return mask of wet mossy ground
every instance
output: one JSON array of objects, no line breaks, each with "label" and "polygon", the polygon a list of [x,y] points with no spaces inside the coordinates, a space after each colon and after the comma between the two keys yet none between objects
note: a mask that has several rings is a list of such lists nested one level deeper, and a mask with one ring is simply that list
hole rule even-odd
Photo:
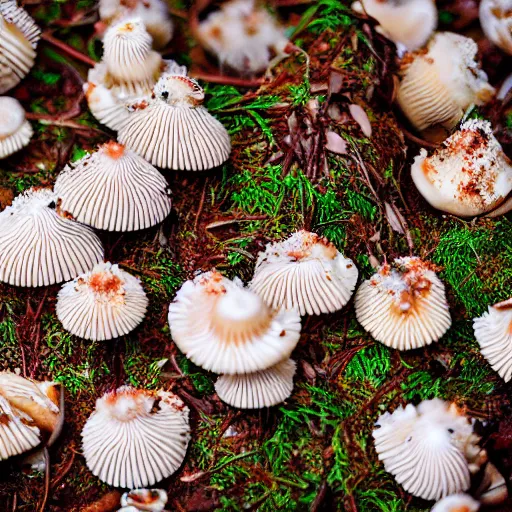
[{"label": "wet mossy ground", "polygon": [[[405,125],[392,103],[396,65],[394,50],[366,21],[354,17],[344,2],[325,0],[278,8],[279,14],[293,25],[293,42],[311,55],[309,64],[301,53],[294,54],[274,69],[272,78],[250,86],[206,83],[207,105],[232,134],[233,156],[222,168],[206,173],[164,172],[173,192],[174,212],[161,226],[136,234],[100,233],[108,259],[141,278],[151,304],[144,324],[125,338],[106,343],[85,342],[64,332],[54,313],[58,286],[33,290],[0,285],[0,362],[3,369],[18,370],[30,377],[60,381],[66,388],[66,424],[62,435],[52,450],[48,511],[76,511],[107,497],[95,510],[113,510],[117,498],[87,470],[80,452],[80,431],[98,396],[123,384],[172,390],[181,396],[191,409],[192,441],[182,469],[159,485],[169,491],[169,511],[218,510],[392,512],[429,510],[430,504],[407,496],[377,460],[371,439],[372,425],[381,413],[400,404],[436,397],[452,400],[486,423],[484,442],[510,417],[510,390],[481,357],[472,330],[472,318],[483,313],[489,305],[512,296],[512,219],[463,221],[432,210],[417,194],[408,175],[409,163],[419,148],[400,132]],[[215,376],[194,366],[179,352],[169,336],[166,310],[180,284],[197,270],[216,268],[227,276],[250,280],[258,250],[301,227],[323,234],[357,263],[362,280],[374,273],[371,263],[413,253],[437,264],[447,287],[454,325],[440,342],[421,350],[399,353],[373,341],[356,322],[352,303],[339,313],[304,319],[301,340],[292,357],[299,363],[294,393],[283,405],[256,412],[234,410],[222,403],[214,393]],[[89,115],[80,87],[88,66],[42,40],[37,63],[27,80],[12,92],[30,113],[36,134],[28,149],[0,163],[0,202],[2,209],[18,193],[33,185],[51,185],[64,164],[113,136]],[[66,1],[29,2],[28,8],[46,31],[96,61],[101,57],[101,43],[93,37],[94,7],[92,0]],[[0,468],[0,510],[38,511],[46,487],[42,475],[21,473],[16,461],[7,461]],[[202,74],[213,69],[188,34],[186,20],[188,5],[173,3],[179,33],[166,54]],[[512,125],[503,106],[494,104],[474,115],[491,118],[506,149],[512,141]],[[442,2],[441,27],[467,29],[460,17],[459,2]],[[324,151],[326,129],[337,132],[348,143],[345,156]],[[354,103],[364,108],[372,124],[372,135],[367,139],[347,109]],[[484,60],[493,81],[510,62],[487,53]],[[487,442],[495,463],[507,473],[509,457]],[[296,151],[287,142],[294,139]]]}]

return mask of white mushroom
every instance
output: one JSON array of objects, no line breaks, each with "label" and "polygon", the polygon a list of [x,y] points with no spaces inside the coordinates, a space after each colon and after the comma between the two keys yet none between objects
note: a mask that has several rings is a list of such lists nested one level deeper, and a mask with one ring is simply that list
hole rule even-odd
[{"label": "white mushroom", "polygon": [[[204,48],[217,57],[221,67],[227,67],[243,75],[253,75],[264,71],[286,55],[285,51],[288,41],[283,30],[267,10],[256,6],[254,0],[232,0],[223,4],[220,10],[211,13],[198,25],[197,36]],[[272,60],[272,54],[276,54],[276,59]]]},{"label": "white mushroom", "polygon": [[287,359],[282,362],[269,368],[269,369],[247,374],[235,375],[223,375],[218,378],[215,384],[215,389],[220,399],[233,407],[244,409],[257,409],[274,406],[286,400],[291,394],[293,390],[293,379],[296,369],[296,364],[292,359]]},{"label": "white mushroom", "polygon": [[219,166],[228,159],[231,148],[229,135],[223,125],[208,112],[201,104],[204,98],[204,92],[196,81],[185,76],[173,74],[165,74],[156,84],[152,98],[135,103],[131,107],[132,112],[119,131],[118,140],[156,166],[176,170],[206,170]]},{"label": "white mushroom", "polygon": [[0,4],[0,94],[4,93],[17,85],[28,73],[34,64],[36,55],[35,51],[40,37],[40,29],[24,9],[18,7],[15,0],[3,0]]},{"label": "white mushroom", "polygon": [[506,199],[512,189],[512,164],[493,134],[489,121],[471,120],[462,124],[461,128],[446,140],[430,157],[424,148],[415,159],[411,169],[412,178],[421,195],[435,208],[462,217],[470,217],[487,213],[494,215],[506,213],[512,206]]},{"label": "white mushroom", "polygon": [[0,213],[0,281],[17,286],[46,286],[69,280],[90,269],[103,258],[103,249],[99,239],[90,228],[62,216],[57,204],[57,197],[52,190],[33,188],[16,197],[11,205]]},{"label": "white mushroom", "polygon": [[60,202],[60,208],[70,214],[78,221],[98,229],[113,231],[130,231],[148,228],[161,222],[168,216],[171,210],[171,200],[168,193],[168,185],[164,177],[150,164],[134,152],[125,149],[123,145],[115,142],[110,142],[103,145],[95,152],[66,167],[58,176],[54,188]]},{"label": "white mushroom", "polygon": [[474,328],[475,336],[480,346],[482,354],[487,360],[494,370],[508,383],[512,378],[512,298],[489,307],[487,312],[478,318],[474,319]]},{"label": "white mushroom", "polygon": [[169,308],[169,322],[172,338],[182,352],[196,364],[208,370],[229,375],[249,373],[267,369],[289,357],[298,342],[300,335],[300,317],[297,311],[285,310],[275,311],[269,308],[258,295],[243,286],[239,278],[232,281],[214,271],[198,275],[195,279],[184,283]]},{"label": "white mushroom", "polygon": [[472,422],[460,412],[455,405],[437,399],[422,402],[417,408],[410,404],[404,408],[400,407],[391,414],[387,412],[380,417],[373,432],[378,457],[384,464],[385,468],[407,492],[427,500],[438,500],[443,497],[469,489],[471,472],[479,470],[468,463],[468,458],[474,458],[474,453],[480,451],[478,445],[479,437],[474,434]]},{"label": "white mushroom", "polygon": [[479,14],[481,26],[487,38],[493,43],[509,54],[512,54],[512,0],[481,0],[479,8]]},{"label": "white mushroom", "polygon": [[136,489],[123,494],[121,498],[121,507],[133,507],[133,509],[138,511],[159,512],[163,511],[168,500],[167,493],[161,489]]},{"label": "white mushroom", "polygon": [[148,300],[139,279],[109,263],[99,263],[90,271],[63,285],[58,295],[56,311],[59,319],[66,330],[79,337],[90,340],[101,341],[119,337],[132,331],[141,323],[147,310]]},{"label": "white mushroom", "polygon": [[14,98],[3,96],[0,99],[0,119],[2,119],[0,126],[0,160],[16,152],[28,144],[33,134],[32,127],[25,117],[25,111],[19,102]]},{"label": "white mushroom", "polygon": [[162,0],[99,0],[99,14],[102,21],[110,25],[119,22],[126,18],[137,17],[142,21],[153,40],[153,46],[158,49],[165,47],[171,39],[174,31],[174,26],[169,14],[168,6],[166,2]]},{"label": "white mushroom", "polygon": [[267,245],[265,251],[259,254],[250,288],[261,296],[268,305],[275,308],[297,309],[301,315],[326,313],[338,311],[350,300],[358,278],[358,270],[352,260],[345,257],[328,240],[308,231],[298,231],[282,242],[275,242]]},{"label": "white mushroom", "polygon": [[442,499],[438,502],[435,505],[431,510],[431,512],[476,512],[480,509],[480,504],[470,496],[466,494],[453,494],[455,495],[448,496]]},{"label": "white mushroom", "polygon": [[88,80],[84,87],[89,106],[94,116],[101,122],[113,130],[119,130],[128,115],[124,104],[133,101],[137,98],[151,95],[152,89],[161,75],[165,73],[186,74],[186,68],[178,65],[173,60],[163,60],[161,55],[151,49],[151,37],[146,30],[144,25],[138,17],[120,22],[108,29],[104,39],[104,54],[101,62],[97,64],[89,71]]},{"label": "white mushroom", "polygon": [[177,471],[184,459],[190,437],[189,410],[177,396],[169,392],[140,390],[126,386],[103,396],[96,401],[96,408],[86,422],[82,432],[84,456],[88,467],[94,475],[104,482],[115,487],[136,488],[155,484]]},{"label": "white mushroom", "polygon": [[437,276],[432,265],[416,257],[397,258],[393,263],[382,265],[376,274],[362,283],[356,294],[355,301],[356,316],[361,325],[377,340],[392,348],[406,350],[422,347],[436,341],[447,331],[451,324],[451,318],[443,284]]},{"label": "white mushroom", "polygon": [[426,48],[405,56],[402,61],[400,70],[401,80],[398,90],[397,101],[412,125],[426,137],[438,139],[440,135],[444,136],[456,126],[471,105],[483,105],[491,99],[495,91],[488,83],[486,74],[480,69],[475,59],[478,50],[477,45],[472,39],[454,33],[442,32],[436,34]]},{"label": "white mushroom", "polygon": [[365,13],[378,21],[377,31],[395,43],[399,50],[414,51],[424,46],[437,28],[438,16],[435,0],[363,0],[352,3],[352,9],[359,13]]}]

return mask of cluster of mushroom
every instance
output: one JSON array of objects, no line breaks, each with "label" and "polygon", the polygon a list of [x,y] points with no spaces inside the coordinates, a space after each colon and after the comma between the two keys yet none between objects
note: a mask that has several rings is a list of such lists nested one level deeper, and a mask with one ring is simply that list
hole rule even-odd
[{"label": "cluster of mushroom", "polygon": [[228,404],[240,408],[261,408],[275,405],[285,400],[292,393],[295,362],[289,358],[300,337],[300,315],[336,312],[349,301],[357,280],[358,271],[352,261],[344,257],[332,244],[311,232],[299,231],[283,242],[269,244],[264,252],[260,254],[253,279],[247,289],[239,279],[230,280],[215,271],[200,274],[183,285],[169,309],[169,322],[172,338],[180,350],[197,365],[221,375],[215,385],[218,396]]},{"label": "cluster of mushroom", "polygon": [[[436,399],[421,402],[417,407],[409,403],[405,408],[400,406],[391,414],[387,411],[377,421],[373,433],[375,448],[379,458],[384,464],[385,468],[408,493],[426,500],[440,500],[432,510],[437,512],[461,510],[478,510],[479,503],[469,496],[459,494],[468,490],[473,483],[475,494],[480,503],[488,505],[502,503],[508,496],[505,480],[493,464],[489,462],[486,451],[479,446],[480,438],[474,431],[475,421],[467,416],[453,404]],[[457,509],[456,505],[471,507]],[[475,481],[480,477],[480,482]]]},{"label": "cluster of mushroom", "polygon": [[[0,95],[15,87],[28,73],[35,63],[36,50],[40,37],[40,29],[26,11],[17,5],[15,0],[5,0],[0,3]],[[33,133],[30,123],[26,119],[24,110],[17,99],[5,96],[0,96],[0,116],[2,123],[0,130],[0,160],[18,151],[29,143]]]}]

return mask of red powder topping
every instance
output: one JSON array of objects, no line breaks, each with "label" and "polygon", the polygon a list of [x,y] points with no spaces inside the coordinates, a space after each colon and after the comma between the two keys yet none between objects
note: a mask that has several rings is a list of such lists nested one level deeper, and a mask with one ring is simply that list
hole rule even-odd
[{"label": "red powder topping", "polygon": [[89,281],[89,285],[92,290],[97,293],[104,294],[113,293],[113,294],[117,293],[121,290],[123,282],[120,278],[112,274],[103,272],[91,275]]},{"label": "red powder topping", "polygon": [[105,151],[105,152],[109,157],[113,159],[117,159],[123,156],[125,148],[123,145],[117,142],[113,141],[106,143],[103,147]]}]

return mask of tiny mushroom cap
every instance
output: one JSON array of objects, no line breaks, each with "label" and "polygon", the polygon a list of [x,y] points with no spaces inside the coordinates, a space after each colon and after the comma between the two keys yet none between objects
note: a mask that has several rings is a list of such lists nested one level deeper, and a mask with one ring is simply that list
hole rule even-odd
[{"label": "tiny mushroom cap", "polygon": [[242,75],[253,75],[265,71],[272,63],[271,57],[273,53],[280,57],[285,56],[285,48],[289,42],[285,35],[284,30],[270,14],[267,10],[256,6],[254,0],[232,0],[223,4],[220,10],[210,13],[206,19],[199,24],[197,31],[197,37],[206,50],[216,56],[221,66],[225,66]]},{"label": "tiny mushroom cap", "polygon": [[437,502],[431,510],[431,512],[476,512],[479,510],[480,506],[479,502],[475,500],[470,496],[466,494],[454,494],[444,498]]},{"label": "tiny mushroom cap", "polygon": [[473,470],[468,461],[468,455],[472,456],[475,450],[479,451],[478,443],[480,438],[474,434],[472,422],[461,413],[456,406],[438,399],[423,401],[416,407],[409,403],[405,408],[401,406],[391,414],[387,412],[378,419],[373,435],[378,458],[384,463],[385,468],[407,492],[427,500],[438,500],[451,494],[467,490],[470,485],[470,477]]},{"label": "tiny mushroom cap", "polygon": [[134,103],[131,107],[130,117],[119,130],[118,140],[156,166],[176,170],[207,170],[219,166],[229,158],[231,147],[229,134],[222,124],[210,114],[201,104],[204,98],[204,91],[194,79],[178,74],[164,74],[155,86],[152,98]]},{"label": "tiny mushroom cap", "polygon": [[66,167],[58,176],[55,185],[55,192],[59,198],[61,209],[72,215],[75,220],[99,229],[111,231],[132,231],[148,228],[162,222],[171,212],[171,201],[166,180],[151,164],[132,151],[128,150],[121,144],[112,141],[103,145],[95,152]]},{"label": "tiny mushroom cap", "polygon": [[401,108],[413,126],[427,138],[444,138],[457,124],[471,105],[483,105],[491,99],[495,91],[488,83],[487,76],[479,67],[475,59],[478,49],[476,42],[469,38],[449,32],[436,33],[426,48],[405,56],[401,63],[401,81],[398,89],[397,100]]},{"label": "tiny mushroom cap", "polygon": [[435,0],[360,0],[351,5],[357,13],[366,13],[379,23],[377,30],[396,44],[399,49],[404,49],[408,51],[414,51],[424,46],[437,28],[438,16]]},{"label": "tiny mushroom cap", "polygon": [[350,300],[358,278],[358,271],[353,261],[340,253],[332,243],[314,233],[302,230],[295,233],[284,241],[267,244],[265,251],[259,254],[250,288],[261,296],[268,305],[275,308],[297,309],[301,315],[326,313],[338,311]]},{"label": "tiny mushroom cap", "polygon": [[156,392],[124,386],[99,398],[96,402],[96,408],[86,422],[82,432],[83,450],[87,465],[94,475],[104,482],[115,487],[128,488],[135,488],[153,485],[176,472],[184,460],[190,436],[189,410],[176,395],[161,390]]},{"label": "tiny mushroom cap", "polygon": [[215,389],[220,399],[231,406],[243,409],[258,409],[266,407],[270,407],[281,403],[289,397],[293,390],[293,379],[296,369],[296,364],[292,359],[287,359],[268,369],[248,374],[228,375],[223,375],[218,378],[215,384]]},{"label": "tiny mushroom cap", "polygon": [[411,169],[411,174],[416,187],[425,199],[435,208],[462,217],[470,217],[488,213],[495,213],[499,207],[501,214],[512,209],[512,204],[508,204],[506,211],[502,207],[512,189],[512,164],[493,134],[491,124],[487,121],[475,119],[463,123],[460,129],[447,139],[430,157],[424,148],[415,159]]},{"label": "tiny mushroom cap", "polygon": [[101,242],[92,229],[69,219],[60,211],[56,194],[49,188],[32,188],[16,197],[10,206],[0,213],[0,280],[13,285],[27,287],[47,286],[69,280],[90,269],[104,257]]},{"label": "tiny mushroom cap", "polygon": [[172,338],[182,352],[197,365],[214,372],[232,375],[254,372],[267,369],[289,357],[299,340],[301,327],[299,313],[294,310],[283,310],[275,311],[268,307],[258,295],[244,287],[240,279],[230,280],[215,271],[200,274],[194,279],[184,283],[169,308],[169,321]]},{"label": "tiny mushroom cap", "polygon": [[25,147],[29,142],[33,134],[32,127],[25,117],[25,111],[19,102],[15,98],[4,96],[0,96],[0,119],[2,119],[0,126],[0,159],[3,159]]},{"label": "tiny mushroom cap", "polygon": [[99,13],[101,21],[110,25],[128,17],[133,17],[140,18],[153,40],[153,46],[158,49],[165,47],[172,38],[174,27],[173,23],[170,17],[167,3],[163,0],[99,0]]},{"label": "tiny mushroom cap", "polygon": [[474,493],[482,505],[497,505],[505,502],[508,498],[508,494],[507,483],[504,477],[491,462],[487,462],[480,484]]},{"label": "tiny mushroom cap", "polygon": [[57,315],[66,330],[75,335],[88,340],[101,341],[117,338],[130,332],[142,322],[147,310],[148,300],[139,279],[110,263],[98,263],[92,270],[63,285],[59,293],[56,309]]},{"label": "tiny mushroom cap", "polygon": [[159,512],[163,511],[168,499],[167,493],[161,489],[136,489],[123,494],[121,498],[121,507],[134,507],[134,509],[138,511]]},{"label": "tiny mushroom cap", "polygon": [[512,299],[509,299],[489,307],[487,312],[478,318],[474,319],[474,328],[475,336],[480,346],[482,354],[487,360],[494,370],[508,383],[512,378]]},{"label": "tiny mushroom cap", "polygon": [[50,446],[61,431],[64,415],[62,395],[62,390],[59,385],[52,382],[38,382],[27,379],[10,372],[0,372],[0,411],[3,418],[0,427],[0,460],[23,453],[39,445],[43,442]]},{"label": "tiny mushroom cap", "polygon": [[417,257],[397,258],[393,263],[382,265],[376,274],[362,283],[356,294],[355,301],[356,316],[361,325],[377,340],[392,348],[403,350],[408,350],[423,347],[437,340],[447,331],[451,324],[451,318],[443,284],[435,273],[435,267]]},{"label": "tiny mushroom cap", "polygon": [[36,55],[35,51],[40,37],[40,29],[24,9],[18,7],[15,0],[1,0],[0,5],[0,95],[13,88],[28,74],[34,63]]},{"label": "tiny mushroom cap", "polygon": [[493,43],[509,54],[512,54],[512,3],[508,0],[481,0],[479,9],[480,24],[487,38]]}]

